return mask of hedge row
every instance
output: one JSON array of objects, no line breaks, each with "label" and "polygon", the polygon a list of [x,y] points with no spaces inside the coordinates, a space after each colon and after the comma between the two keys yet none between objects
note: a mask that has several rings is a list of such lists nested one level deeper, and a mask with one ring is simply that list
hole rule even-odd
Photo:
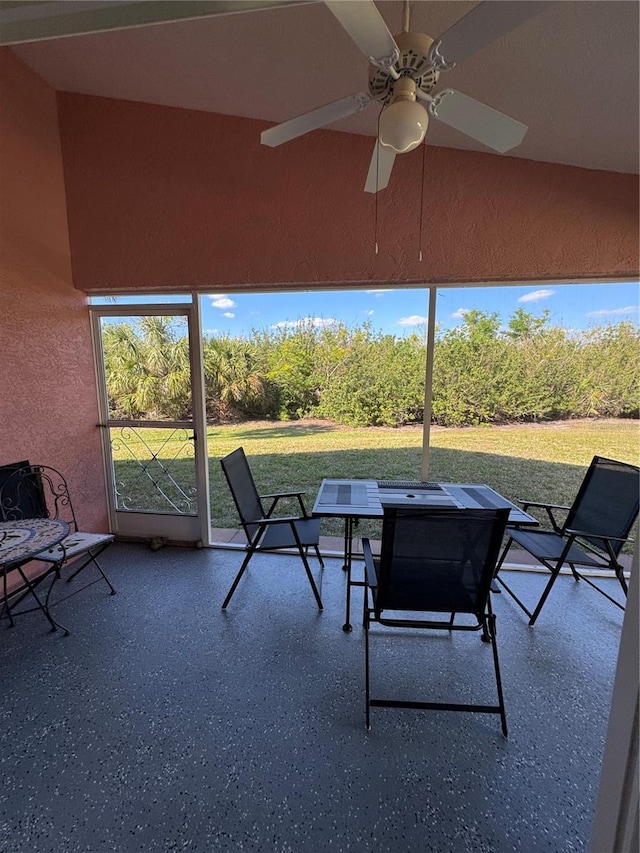
[{"label": "hedge row", "polygon": [[[432,422],[444,425],[488,424],[579,417],[637,417],[639,413],[639,330],[630,322],[592,328],[577,334],[549,324],[548,313],[536,318],[519,308],[503,329],[497,315],[470,310],[458,328],[437,331],[434,356]],[[233,418],[284,418],[323,417],[352,426],[374,425],[397,426],[423,421],[426,351],[424,335],[392,336],[375,331],[368,323],[352,329],[340,323],[319,328],[304,321],[297,328],[272,331],[254,331],[249,338],[211,337],[204,344],[205,381],[208,416],[213,422]],[[189,400],[185,339],[172,337],[170,327],[159,331],[157,319],[153,328],[130,329],[114,337],[113,351],[106,345],[107,382],[111,390],[113,415],[178,417]]]}]

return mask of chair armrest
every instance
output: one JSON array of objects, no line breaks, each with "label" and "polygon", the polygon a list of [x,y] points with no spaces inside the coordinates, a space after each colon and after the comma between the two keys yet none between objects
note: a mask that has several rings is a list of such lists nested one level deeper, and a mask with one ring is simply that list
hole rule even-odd
[{"label": "chair armrest", "polygon": [[293,491],[291,492],[283,492],[267,494],[261,494],[259,498],[272,498],[291,497],[295,497],[300,496],[306,493],[303,491]]},{"label": "chair armrest", "polygon": [[244,523],[247,525],[266,525],[282,523],[290,524],[296,522],[305,520],[305,517],[295,516],[287,516],[285,517],[263,517],[252,520],[248,520]]},{"label": "chair armrest", "polygon": [[538,502],[527,500],[518,499],[518,503],[520,503],[525,509],[529,507],[533,507],[549,509],[565,510],[569,510],[571,508],[569,506],[561,505],[557,505],[549,503]]},{"label": "chair armrest", "polygon": [[562,528],[556,519],[553,514],[553,510],[567,511],[571,508],[567,506],[527,500],[517,500],[522,506],[524,511],[528,512],[529,508],[532,507],[543,509],[546,513],[547,517],[555,532],[560,535],[562,534]]},{"label": "chair armrest", "polygon": [[612,536],[606,533],[602,533],[594,531],[589,531],[566,528],[564,533],[574,537],[578,536],[583,537],[595,538],[615,542],[625,542],[629,541],[628,538]]},{"label": "chair armrest", "polygon": [[[568,549],[577,537],[584,539],[600,539],[604,542],[605,549],[611,562],[612,566],[618,565],[618,555],[624,543],[631,540],[623,537],[617,537],[597,532],[566,528],[565,533],[569,536],[567,544]],[[587,542],[583,546],[595,553],[601,553]],[[621,543],[616,551],[613,544],[614,542]]]},{"label": "chair armrest", "polygon": [[373,589],[377,589],[377,576],[375,570],[374,561],[371,549],[369,538],[362,538],[362,544],[365,567],[365,573],[366,583],[369,588]]},{"label": "chair armrest", "polygon": [[285,498],[297,498],[302,513],[305,518],[309,517],[309,514],[304,503],[302,496],[305,493],[302,491],[293,491],[289,492],[283,492],[259,495],[260,499],[271,499],[271,504],[266,514],[269,518],[274,510],[279,500]]}]

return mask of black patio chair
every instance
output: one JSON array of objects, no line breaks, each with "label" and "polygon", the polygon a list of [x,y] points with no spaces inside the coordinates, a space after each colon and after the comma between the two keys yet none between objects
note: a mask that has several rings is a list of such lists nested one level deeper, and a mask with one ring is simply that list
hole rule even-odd
[{"label": "black patio chair", "polygon": [[[365,598],[364,605],[366,728],[370,729],[370,707],[383,707],[492,713],[500,715],[503,735],[508,735],[496,640],[496,620],[491,608],[490,587],[508,516],[509,509],[413,509],[384,507],[380,558],[373,557],[369,540],[363,539],[365,566]],[[432,629],[448,631],[482,631],[482,639],[492,646],[498,701],[497,705],[371,698],[369,634],[371,622],[396,629]],[[436,614],[449,614],[449,618],[424,618]],[[454,623],[458,614],[468,614],[462,622]]]},{"label": "black patio chair", "polygon": [[31,465],[27,460],[12,466],[6,466],[0,474],[0,518],[7,521],[29,518],[52,518],[67,522],[71,532],[56,546],[37,555],[38,562],[61,567],[71,564],[72,571],[65,580],[70,583],[78,574],[91,565],[97,569],[99,576],[85,586],[104,580],[109,588],[110,594],[114,595],[116,591],[98,561],[98,557],[115,540],[112,534],[87,532],[79,529],[67,482],[57,469],[43,465]]},{"label": "black patio chair", "polygon": [[[640,501],[640,469],[636,466],[594,455],[572,506],[567,506],[529,501],[520,501],[525,511],[532,507],[544,510],[553,530],[528,530],[516,528],[507,530],[509,537],[499,560],[496,572],[497,580],[529,618],[529,625],[534,625],[563,566],[568,565],[576,581],[581,579],[621,609],[625,607],[589,578],[577,570],[576,566],[592,569],[612,570],[626,598],[627,586],[619,556],[638,514]],[[551,575],[533,612],[526,607],[505,581],[503,576],[498,574],[509,550],[514,543],[532,555]],[[560,524],[554,513],[567,511],[564,523]]]},{"label": "black patio chair", "polygon": [[[254,553],[259,552],[276,552],[284,550],[296,549],[300,556],[319,609],[323,609],[322,602],[311,572],[307,557],[308,549],[313,547],[322,569],[324,565],[319,549],[320,519],[311,518],[306,509],[301,492],[283,492],[259,495],[244,450],[240,447],[220,460],[222,468],[234,501],[247,541],[247,552],[240,569],[222,605],[222,610],[226,609],[231,598]],[[302,515],[277,517],[272,515],[281,499],[292,498],[297,500]],[[270,500],[266,512],[262,500]]]}]

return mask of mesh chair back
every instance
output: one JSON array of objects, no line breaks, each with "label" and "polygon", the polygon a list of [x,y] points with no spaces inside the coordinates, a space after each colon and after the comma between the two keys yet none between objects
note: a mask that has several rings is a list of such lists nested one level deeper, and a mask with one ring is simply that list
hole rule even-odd
[{"label": "mesh chair back", "polygon": [[373,604],[377,614],[384,610],[483,613],[508,516],[508,509],[434,509],[422,510],[385,507],[384,513],[377,593]]},{"label": "mesh chair back", "polygon": [[46,518],[51,516],[46,500],[41,474],[28,460],[4,466],[0,470],[0,512],[3,520],[18,520],[26,518]]},{"label": "mesh chair back", "polygon": [[264,510],[252,475],[243,448],[240,447],[221,460],[221,464],[242,524],[248,539],[251,542],[259,529],[259,525],[248,523],[264,517]]},{"label": "mesh chair back", "polygon": [[[630,464],[595,456],[594,457],[562,529],[573,529],[600,532],[623,539],[627,538],[639,511],[640,501],[640,468]],[[596,547],[605,550],[604,541],[595,537],[583,537]],[[611,542],[616,557],[624,544],[624,542]]]},{"label": "mesh chair back", "polygon": [[78,528],[66,480],[60,472],[48,466],[30,465],[27,461],[18,464],[0,485],[0,504],[3,520],[18,520],[26,518],[50,518],[62,520],[69,524],[71,532],[76,532]]}]

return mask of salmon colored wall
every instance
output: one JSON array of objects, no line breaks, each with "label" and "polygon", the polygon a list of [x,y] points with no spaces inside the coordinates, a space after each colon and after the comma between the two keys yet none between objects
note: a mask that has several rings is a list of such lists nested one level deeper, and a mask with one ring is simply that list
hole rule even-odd
[{"label": "salmon colored wall", "polygon": [[93,529],[107,529],[107,522],[96,397],[88,311],[85,298],[72,284],[65,194],[55,92],[7,49],[0,52],[0,365],[0,465],[26,458],[61,469],[68,479],[79,523]]},{"label": "salmon colored wall", "polygon": [[71,94],[58,95],[75,287],[96,291],[122,288],[175,289],[287,283],[360,282],[456,282],[626,277],[638,275],[638,176],[599,172],[481,153],[426,147],[422,263],[418,260],[422,163],[421,150],[397,158],[391,185],[378,196],[378,257],[374,252],[375,198],[362,192],[373,140],[353,135],[320,131],[273,150],[258,144],[263,122],[186,110]]}]

